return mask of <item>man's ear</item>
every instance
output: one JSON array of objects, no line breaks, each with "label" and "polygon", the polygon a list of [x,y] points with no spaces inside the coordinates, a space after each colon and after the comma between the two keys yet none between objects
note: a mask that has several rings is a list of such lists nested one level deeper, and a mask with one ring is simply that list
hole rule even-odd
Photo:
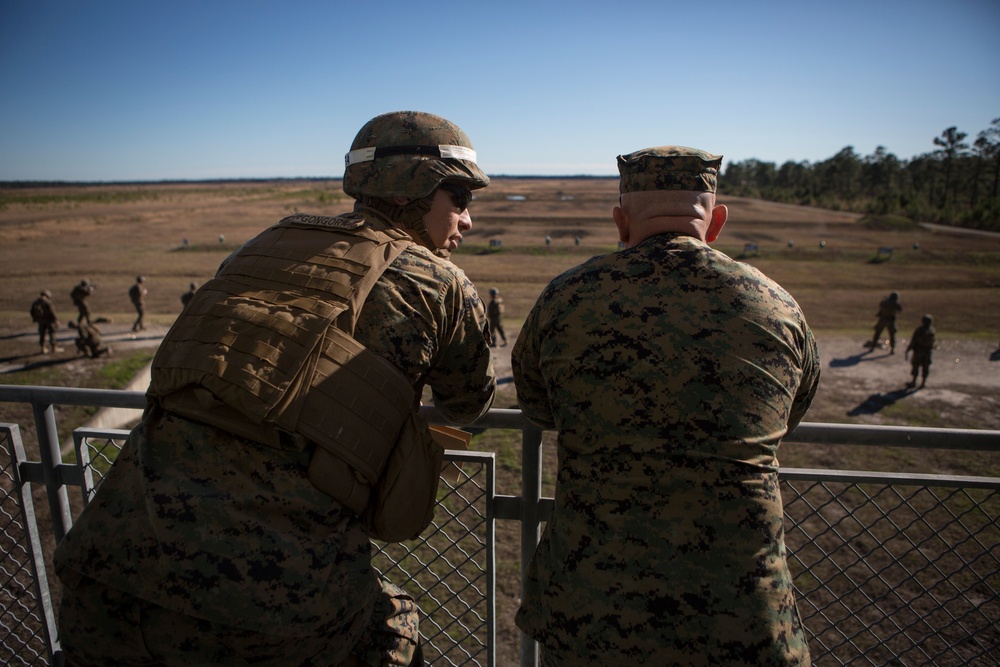
[{"label": "man's ear", "polygon": [[718,237],[728,218],[728,208],[724,205],[716,205],[712,210],[711,219],[706,234],[706,241],[710,243],[715,241]]},{"label": "man's ear", "polygon": [[628,216],[620,205],[613,208],[613,219],[618,229],[620,241],[627,245],[630,235],[629,233]]}]

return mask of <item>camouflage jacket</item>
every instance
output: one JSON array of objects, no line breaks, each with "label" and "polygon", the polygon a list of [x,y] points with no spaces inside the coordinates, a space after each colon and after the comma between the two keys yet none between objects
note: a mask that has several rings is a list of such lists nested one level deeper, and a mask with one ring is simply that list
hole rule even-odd
[{"label": "camouflage jacket", "polygon": [[877,314],[877,317],[881,320],[887,321],[894,320],[903,307],[901,305],[897,300],[887,297],[880,301]]},{"label": "camouflage jacket", "polygon": [[56,323],[58,319],[55,313],[51,302],[46,297],[38,297],[32,304],[29,310],[32,320],[42,326],[48,326]]},{"label": "camouflage jacket", "polygon": [[816,344],[798,306],[787,292],[751,266],[734,261],[693,237],[664,233],[624,251],[593,259],[559,276],[545,289],[527,319],[513,351],[512,364],[519,403],[527,418],[544,427],[557,429],[559,462],[554,510],[527,572],[524,597],[516,618],[519,627],[568,664],[688,664],[693,646],[704,665],[808,665],[808,651],[796,608],[784,550],[777,453],[780,439],[801,420],[817,390],[820,368]]},{"label": "camouflage jacket", "polygon": [[[312,450],[282,449],[239,438],[224,430],[179,417],[154,406],[131,433],[121,454],[83,514],[56,551],[56,570],[69,585],[82,574],[181,613],[234,626],[291,636],[309,635],[318,627],[343,620],[347,646],[357,639],[346,630],[359,616],[368,616],[380,587],[370,563],[370,544],[353,512],[309,484],[306,475]],[[458,267],[413,244],[395,259],[373,287],[355,325],[354,338],[395,365],[417,387],[430,384],[437,407],[452,420],[475,420],[491,406],[495,388],[483,304],[470,281]],[[292,247],[280,250],[308,255],[317,248]],[[276,283],[276,304],[289,299]],[[318,229],[315,242],[324,248],[324,231]]]},{"label": "camouflage jacket", "polygon": [[73,288],[70,294],[71,299],[74,305],[79,305],[85,302],[93,292],[95,288],[91,285],[78,285]]},{"label": "camouflage jacket", "polygon": [[487,315],[490,322],[495,323],[500,322],[505,311],[505,306],[502,298],[498,297],[489,301],[487,305]]},{"label": "camouflage jacket", "polygon": [[131,302],[135,305],[143,305],[145,297],[148,293],[147,288],[137,282],[129,288],[128,294]]},{"label": "camouflage jacket", "polygon": [[912,336],[906,351],[913,351],[916,356],[929,358],[934,347],[936,334],[934,327],[930,325],[922,325],[915,329]]}]

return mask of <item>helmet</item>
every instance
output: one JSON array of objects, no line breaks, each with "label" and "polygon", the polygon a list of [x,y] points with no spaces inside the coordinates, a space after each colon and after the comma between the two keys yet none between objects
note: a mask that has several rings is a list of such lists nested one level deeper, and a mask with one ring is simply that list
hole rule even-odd
[{"label": "helmet", "polygon": [[492,296],[496,296],[499,294],[498,289],[494,288],[490,288],[488,293]]},{"label": "helmet", "polygon": [[44,296],[51,299],[52,295],[51,291],[47,289],[43,289],[40,293],[41,296]]},{"label": "helmet", "polygon": [[364,196],[387,199],[396,196],[419,199],[429,196],[445,181],[458,182],[473,190],[486,187],[490,180],[476,163],[476,154],[468,137],[458,126],[443,118],[428,113],[412,111],[398,111],[380,115],[367,122],[357,134],[345,159],[343,190],[355,199]]},{"label": "helmet", "polygon": [[145,281],[145,279],[142,275],[136,277],[136,281],[139,283],[141,283]]}]

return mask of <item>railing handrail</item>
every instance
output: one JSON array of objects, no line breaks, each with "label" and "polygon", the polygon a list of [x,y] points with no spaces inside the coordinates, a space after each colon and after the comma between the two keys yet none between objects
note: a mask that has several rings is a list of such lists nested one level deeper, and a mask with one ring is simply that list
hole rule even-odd
[{"label": "railing handrail", "polygon": [[[984,451],[1000,451],[1000,430],[988,430],[882,425],[871,425],[803,422],[782,440],[786,443],[817,444],[833,444],[853,446],[881,446]],[[136,391],[27,385],[0,385],[0,402],[16,402],[58,405],[79,405],[143,409],[146,405],[145,393]],[[473,425],[490,428],[537,429],[518,409],[493,409]],[[446,421],[434,407],[424,406],[420,412],[432,422]]]},{"label": "railing handrail", "polygon": [[[147,406],[145,393],[138,391],[22,385],[0,385],[0,402],[29,403],[33,411],[41,461],[21,463],[20,472],[23,480],[46,485],[56,540],[63,536],[72,522],[65,485],[80,484],[72,478],[71,465],[63,463],[54,410],[55,406],[80,405],[141,410]],[[786,444],[822,444],[1000,452],[1000,431],[897,426],[816,423],[805,422],[784,438]],[[520,520],[521,524],[521,586],[524,581],[524,570],[540,538],[541,525],[552,508],[553,499],[542,497],[542,429],[531,423],[519,409],[492,409],[471,427],[518,430],[522,432],[521,496],[493,496],[493,516],[498,519]],[[919,484],[934,482],[941,486],[987,489],[998,489],[997,478],[963,477],[906,473],[835,470],[815,470],[782,468],[782,479],[839,481],[856,483],[860,481]],[[537,664],[537,646],[522,634],[520,665],[530,667]],[[423,407],[420,412],[432,423],[444,422],[443,416],[432,407]]]}]

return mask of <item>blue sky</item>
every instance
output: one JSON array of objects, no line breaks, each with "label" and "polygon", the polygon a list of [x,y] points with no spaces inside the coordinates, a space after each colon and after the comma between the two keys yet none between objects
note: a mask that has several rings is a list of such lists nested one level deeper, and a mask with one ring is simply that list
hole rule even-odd
[{"label": "blue sky", "polygon": [[882,145],[903,160],[934,150],[932,139],[952,125],[974,138],[1000,115],[1000,6],[996,0],[895,0],[688,2],[621,0],[462,2],[199,0],[0,0],[0,180],[75,180],[90,181],[341,176],[344,156],[357,130],[373,115],[402,108],[439,113],[460,125],[472,139],[486,173],[516,175],[615,174],[615,155],[654,145],[682,144],[725,154],[726,162],[755,158],[772,162],[824,160],[848,145],[864,156]]}]

